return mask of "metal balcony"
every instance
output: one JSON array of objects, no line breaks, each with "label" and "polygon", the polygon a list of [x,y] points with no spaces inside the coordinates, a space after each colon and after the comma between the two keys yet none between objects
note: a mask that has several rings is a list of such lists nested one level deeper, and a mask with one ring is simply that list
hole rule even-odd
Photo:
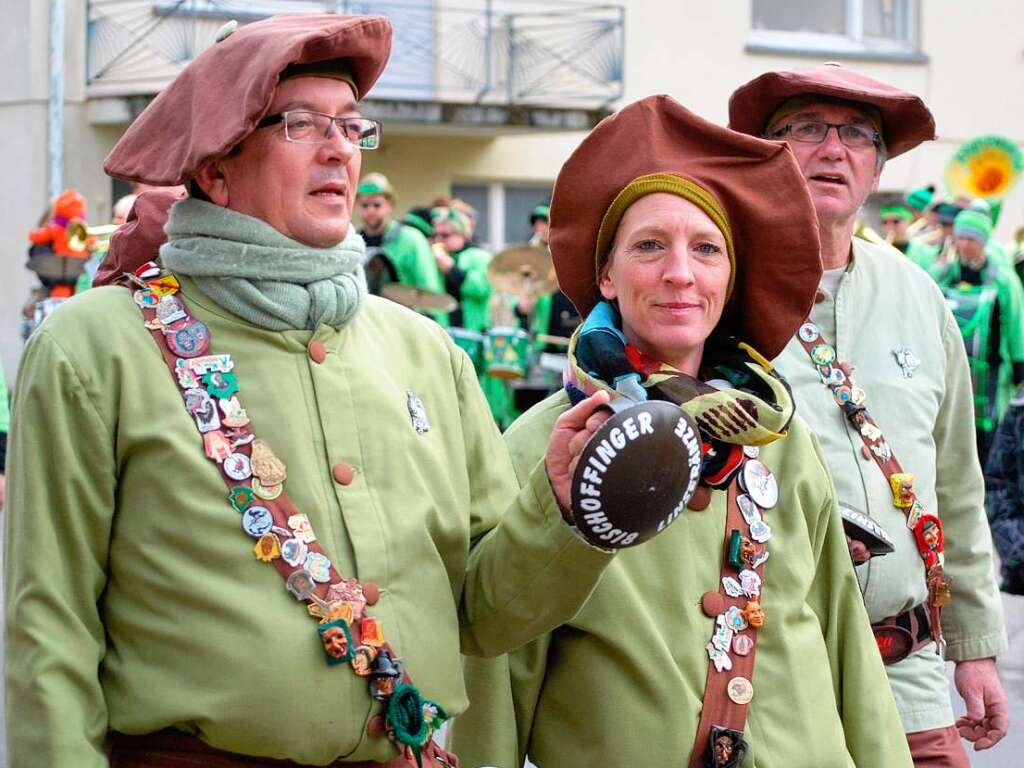
[{"label": "metal balcony", "polygon": [[279,13],[386,14],[394,24],[395,34],[390,64],[372,94],[374,100],[523,108],[542,106],[601,109],[623,96],[624,7],[617,5],[601,5],[568,0],[451,0],[447,2],[393,0],[88,0],[87,84],[89,96],[151,96],[165,86],[197,54],[211,43],[217,30],[226,20],[237,19],[241,24]]}]

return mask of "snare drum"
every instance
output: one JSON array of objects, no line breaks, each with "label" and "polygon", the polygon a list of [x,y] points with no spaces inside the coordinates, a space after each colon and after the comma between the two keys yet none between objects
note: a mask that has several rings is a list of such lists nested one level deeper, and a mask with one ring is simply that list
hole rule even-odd
[{"label": "snare drum", "polygon": [[484,369],[486,374],[493,377],[505,379],[518,379],[523,377],[527,371],[529,348],[529,337],[524,329],[508,326],[495,326],[488,331],[484,351]]},{"label": "snare drum", "polygon": [[469,356],[473,363],[474,367],[478,374],[483,370],[484,352],[485,339],[483,334],[459,327],[449,327],[448,332],[457,346],[464,350]]}]

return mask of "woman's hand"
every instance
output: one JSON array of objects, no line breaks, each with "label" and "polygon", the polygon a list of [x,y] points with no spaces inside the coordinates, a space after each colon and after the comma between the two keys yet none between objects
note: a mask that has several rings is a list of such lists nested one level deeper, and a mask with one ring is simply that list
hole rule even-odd
[{"label": "woman's hand", "polygon": [[576,405],[561,415],[555,423],[546,453],[545,462],[548,479],[566,521],[572,522],[571,503],[571,480],[583,448],[597,429],[613,414],[609,411],[600,407],[608,404],[611,396],[602,389]]}]

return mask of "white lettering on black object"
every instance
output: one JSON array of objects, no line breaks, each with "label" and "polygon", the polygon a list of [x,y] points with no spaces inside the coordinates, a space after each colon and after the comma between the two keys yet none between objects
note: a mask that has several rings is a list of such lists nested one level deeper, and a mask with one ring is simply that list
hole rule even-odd
[{"label": "white lettering on black object", "polygon": [[[611,429],[606,437],[596,446],[595,455],[588,457],[588,465],[583,469],[582,478],[578,485],[579,505],[584,514],[583,520],[593,534],[608,542],[625,546],[639,538],[639,532],[621,530],[613,525],[603,512],[601,486],[610,464],[627,444],[644,436],[655,434],[651,413],[642,412],[623,421],[621,425]],[[663,530],[681,514],[698,481],[701,456],[700,440],[686,417],[681,417],[674,430],[674,434],[681,440],[687,451],[687,461],[690,478],[684,497],[671,514],[659,523],[657,531]]]},{"label": "white lettering on black object", "polygon": [[699,478],[699,470],[701,458],[701,446],[694,431],[685,417],[680,417],[674,430],[674,434],[680,438],[687,450],[687,461],[690,472],[690,480],[683,497],[669,516],[660,522],[657,531],[661,531],[668,527],[682,512],[695,489]]}]

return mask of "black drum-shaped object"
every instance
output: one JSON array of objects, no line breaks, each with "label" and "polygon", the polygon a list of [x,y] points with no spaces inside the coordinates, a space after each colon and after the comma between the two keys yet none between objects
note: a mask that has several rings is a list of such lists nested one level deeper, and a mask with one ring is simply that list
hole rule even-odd
[{"label": "black drum-shaped object", "polygon": [[684,510],[698,483],[702,459],[699,432],[693,419],[676,405],[663,401],[649,401],[634,405],[617,413],[601,425],[583,449],[572,479],[571,504],[576,526],[585,538],[598,547],[612,549],[634,546],[647,540],[668,527]]}]

